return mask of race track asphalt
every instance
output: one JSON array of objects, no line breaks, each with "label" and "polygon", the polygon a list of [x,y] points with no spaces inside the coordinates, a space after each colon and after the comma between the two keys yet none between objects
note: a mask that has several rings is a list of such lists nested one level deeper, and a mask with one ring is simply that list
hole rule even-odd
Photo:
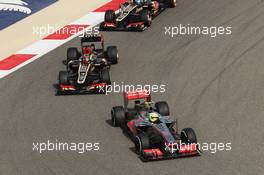
[{"label": "race track asphalt", "polygon": [[[111,127],[107,121],[110,117],[109,113],[112,106],[123,104],[121,94],[68,96],[55,97],[53,85],[56,81],[59,70],[63,70],[64,66],[61,62],[65,58],[66,48],[79,45],[79,38],[75,39],[44,56],[0,81],[0,97],[1,101],[0,112],[0,174],[19,175],[85,175],[89,174],[112,175],[120,174],[147,175],[198,174],[209,175],[244,175],[249,174],[260,175],[264,174],[264,154],[263,150],[264,138],[264,90],[264,61],[263,57],[264,39],[264,6],[262,0],[185,0],[181,0],[176,9],[169,9],[156,18],[151,28],[143,33],[115,32],[105,33],[106,45],[117,45],[120,52],[120,64],[112,67],[111,72],[112,81],[133,84],[166,84],[166,93],[153,94],[153,100],[168,100],[173,115],[177,116],[180,128],[191,127],[195,129],[199,142],[232,142],[232,151],[219,151],[214,154],[206,151],[199,157],[143,163],[132,150],[134,144],[123,135],[120,129]],[[44,142],[49,139],[54,140],[80,142],[100,142],[100,150],[81,154],[74,152],[46,152],[42,154],[32,151],[32,142]],[[165,34],[164,26],[178,26],[179,24],[205,26],[232,26],[232,35],[225,35],[215,38],[207,36],[188,35],[171,38]]]}]

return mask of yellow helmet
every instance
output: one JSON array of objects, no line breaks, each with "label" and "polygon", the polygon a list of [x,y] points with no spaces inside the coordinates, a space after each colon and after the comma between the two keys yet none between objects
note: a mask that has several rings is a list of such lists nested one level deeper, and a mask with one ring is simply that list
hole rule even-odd
[{"label": "yellow helmet", "polygon": [[155,112],[153,112],[149,114],[149,119],[151,123],[153,123],[157,121],[159,117],[159,115]]}]

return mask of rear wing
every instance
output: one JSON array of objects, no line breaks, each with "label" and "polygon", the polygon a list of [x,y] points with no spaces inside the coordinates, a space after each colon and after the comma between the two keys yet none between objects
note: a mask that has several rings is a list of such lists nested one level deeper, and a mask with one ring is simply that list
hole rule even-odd
[{"label": "rear wing", "polygon": [[146,101],[151,101],[151,95],[149,91],[147,90],[141,90],[139,91],[131,91],[125,92],[123,93],[124,97],[124,103],[125,107],[127,106],[129,101],[131,100],[135,100],[144,99]]},{"label": "rear wing", "polygon": [[81,38],[81,42],[82,48],[85,44],[86,43],[90,43],[101,42],[101,46],[104,50],[104,39],[102,34],[93,34],[91,35],[86,35]]},{"label": "rear wing", "polygon": [[85,36],[81,38],[81,41],[82,43],[87,42],[102,42],[103,40],[103,36],[100,34],[95,34],[93,35],[85,35]]}]

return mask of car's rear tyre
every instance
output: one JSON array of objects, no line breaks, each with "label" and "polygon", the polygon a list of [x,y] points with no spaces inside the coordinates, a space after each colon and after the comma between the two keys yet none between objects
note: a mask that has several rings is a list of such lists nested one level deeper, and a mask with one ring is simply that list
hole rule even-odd
[{"label": "car's rear tyre", "polygon": [[69,83],[69,77],[68,79],[69,75],[68,71],[60,71],[59,74],[59,84],[68,85]]},{"label": "car's rear tyre", "polygon": [[155,105],[156,111],[163,116],[169,116],[170,114],[169,106],[167,102],[163,101],[159,102],[158,101]]},{"label": "car's rear tyre", "polygon": [[113,10],[107,10],[105,13],[105,22],[114,23],[115,23],[116,18],[115,14]]},{"label": "car's rear tyre", "polygon": [[70,61],[74,60],[78,60],[79,58],[79,53],[77,48],[68,48],[67,51],[67,65]]},{"label": "car's rear tyre", "polygon": [[166,4],[167,5],[169,5],[167,6],[173,8],[176,7],[177,3],[177,0],[164,0]]},{"label": "car's rear tyre", "polygon": [[184,128],[181,132],[181,139],[183,143],[189,144],[193,143],[197,143],[197,140],[196,135],[193,129],[191,128]]},{"label": "car's rear tyre", "polygon": [[147,10],[143,10],[140,14],[140,16],[143,23],[144,21],[144,23],[147,27],[151,26],[152,21],[152,17],[149,11]]},{"label": "car's rear tyre", "polygon": [[119,56],[118,51],[116,46],[111,46],[107,47],[107,57],[108,61],[112,64],[117,64],[118,62]]},{"label": "car's rear tyre", "polygon": [[125,111],[123,106],[116,106],[118,107],[113,107],[111,111],[111,121],[113,126],[115,127],[119,127],[124,123],[125,119]]},{"label": "car's rear tyre", "polygon": [[111,83],[109,71],[108,69],[102,69],[100,72],[100,79],[101,81],[106,83],[108,85],[112,84]]},{"label": "car's rear tyre", "polygon": [[135,137],[135,141],[134,141],[136,152],[137,150],[137,153],[142,155],[143,154],[145,149],[149,149],[150,147],[150,141],[148,136],[146,135],[148,134],[142,133],[141,133]]}]

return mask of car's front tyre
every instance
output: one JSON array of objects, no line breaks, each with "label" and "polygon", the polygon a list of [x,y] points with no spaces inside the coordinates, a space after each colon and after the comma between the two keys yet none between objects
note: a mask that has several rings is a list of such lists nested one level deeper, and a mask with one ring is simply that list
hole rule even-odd
[{"label": "car's front tyre", "polygon": [[137,153],[142,155],[143,154],[145,149],[149,149],[150,147],[150,142],[149,138],[146,133],[142,133],[138,134],[135,138],[134,145],[135,143],[135,148],[137,152]]},{"label": "car's front tyre", "polygon": [[188,144],[197,143],[197,140],[196,135],[193,129],[191,128],[184,128],[181,132],[181,138],[182,142]]},{"label": "car's front tyre", "polygon": [[108,69],[102,69],[100,72],[100,80],[108,85],[112,84],[111,83],[111,81],[109,71]]},{"label": "car's front tyre", "polygon": [[69,83],[69,72],[67,71],[60,71],[59,74],[59,78],[58,76],[60,86],[62,83],[64,85],[68,85]]},{"label": "car's front tyre", "polygon": [[116,19],[116,16],[114,11],[112,10],[108,10],[105,12],[105,16],[104,21],[107,22],[111,23],[115,23]]}]

